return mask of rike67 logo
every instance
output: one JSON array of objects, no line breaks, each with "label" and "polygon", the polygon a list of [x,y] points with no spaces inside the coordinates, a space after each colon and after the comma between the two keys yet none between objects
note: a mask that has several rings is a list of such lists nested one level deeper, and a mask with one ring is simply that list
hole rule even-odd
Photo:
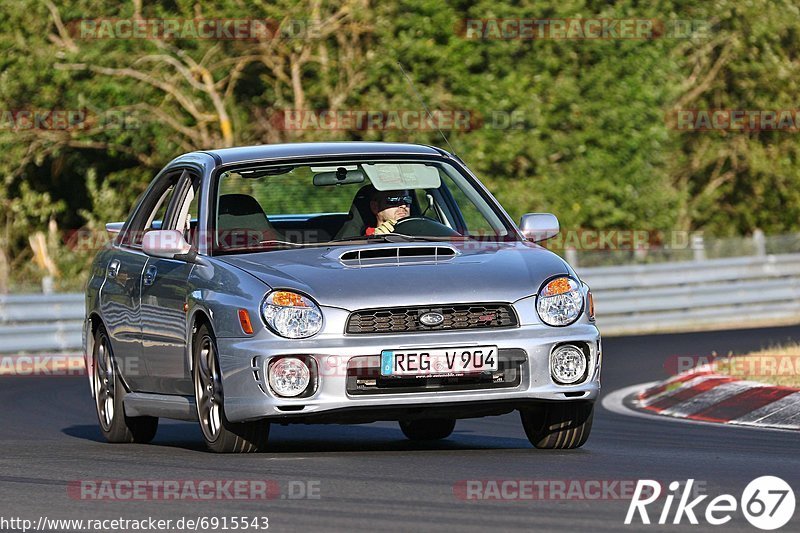
[{"label": "rike67 logo", "polygon": [[[628,526],[636,521],[649,525],[653,519],[659,525],[684,523],[683,519],[694,525],[700,524],[698,517],[703,518],[707,524],[717,526],[728,523],[739,509],[750,524],[761,530],[775,530],[787,524],[793,517],[796,503],[794,491],[783,479],[773,476],[762,476],[750,482],[744,490],[739,501],[731,494],[722,494],[706,502],[707,495],[701,495],[691,499],[694,479],[687,480],[685,484],[674,481],[669,484],[663,507],[659,513],[652,516],[647,511],[658,513],[656,508],[647,508],[662,496],[662,488],[659,482],[652,480],[638,480],[624,523]],[[673,510],[673,503],[677,498],[678,502]]]}]

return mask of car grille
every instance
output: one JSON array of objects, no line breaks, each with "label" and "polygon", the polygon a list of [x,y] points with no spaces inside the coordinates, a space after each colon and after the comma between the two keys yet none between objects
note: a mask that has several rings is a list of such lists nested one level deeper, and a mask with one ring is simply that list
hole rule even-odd
[{"label": "car grille", "polygon": [[[490,303],[488,304],[463,304],[436,306],[371,309],[353,312],[347,320],[346,334],[402,333],[453,330],[501,328],[518,326],[517,316],[512,306],[507,304]],[[439,313],[444,319],[440,324],[428,326],[422,323],[419,318],[428,313]]]}]

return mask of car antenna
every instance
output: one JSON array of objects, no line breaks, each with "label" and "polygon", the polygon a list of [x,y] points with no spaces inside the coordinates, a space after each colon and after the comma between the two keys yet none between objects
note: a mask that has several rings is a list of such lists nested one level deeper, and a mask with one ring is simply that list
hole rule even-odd
[{"label": "car antenna", "polygon": [[437,130],[449,148],[451,153],[458,158],[456,153],[446,136],[439,126],[434,120],[432,115],[429,109],[421,95],[416,89],[411,79],[403,67],[401,62],[397,60],[397,64],[401,72],[407,81],[412,90],[419,100],[431,122],[435,125]]}]

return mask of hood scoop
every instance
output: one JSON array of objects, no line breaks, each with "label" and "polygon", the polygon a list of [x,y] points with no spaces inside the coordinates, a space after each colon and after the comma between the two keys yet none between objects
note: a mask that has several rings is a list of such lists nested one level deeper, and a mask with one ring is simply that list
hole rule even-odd
[{"label": "hood scoop", "polygon": [[453,259],[459,252],[450,246],[432,245],[404,245],[398,246],[372,247],[346,251],[339,256],[339,260],[343,265],[353,267],[431,263],[437,263]]}]

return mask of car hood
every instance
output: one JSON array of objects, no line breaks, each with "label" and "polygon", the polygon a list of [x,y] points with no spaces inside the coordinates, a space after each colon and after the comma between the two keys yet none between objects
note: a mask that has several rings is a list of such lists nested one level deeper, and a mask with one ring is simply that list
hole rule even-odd
[{"label": "car hood", "polygon": [[[429,305],[447,303],[490,302],[512,302],[535,294],[546,280],[555,275],[574,274],[564,261],[555,254],[539,246],[526,243],[411,243],[351,246],[318,247],[224,256],[218,258],[251,274],[274,289],[292,289],[308,294],[320,304],[349,310],[393,306]],[[362,253],[358,259],[346,259]],[[437,249],[430,255],[431,246]]]}]

